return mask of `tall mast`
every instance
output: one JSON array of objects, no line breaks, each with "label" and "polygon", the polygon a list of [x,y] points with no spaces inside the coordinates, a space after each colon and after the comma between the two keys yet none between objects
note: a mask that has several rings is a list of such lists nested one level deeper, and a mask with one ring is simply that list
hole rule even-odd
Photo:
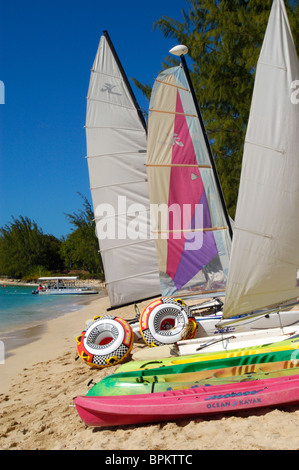
[{"label": "tall mast", "polygon": [[[190,90],[194,103],[202,130],[208,152],[217,187],[221,201],[226,221],[228,226],[229,233],[232,240],[233,233],[226,205],[223,194],[218,175],[207,134],[199,107],[194,88],[192,83],[187,64],[183,53],[180,56],[182,66],[186,76]],[[185,54],[187,52],[187,48],[186,50]]]}]

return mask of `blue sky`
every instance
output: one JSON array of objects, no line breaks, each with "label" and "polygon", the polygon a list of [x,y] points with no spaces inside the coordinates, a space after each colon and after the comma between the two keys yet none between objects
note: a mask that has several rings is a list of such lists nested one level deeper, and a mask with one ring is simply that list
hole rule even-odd
[{"label": "blue sky", "polygon": [[[91,69],[102,31],[108,31],[127,75],[147,84],[153,83],[170,48],[177,44],[173,39],[165,39],[159,31],[153,31],[153,23],[165,15],[182,22],[182,8],[188,9],[185,0],[152,0],[146,3],[136,0],[125,1],[121,0],[2,0],[0,8],[0,80],[5,84],[5,104],[0,104],[0,227],[10,222],[13,217],[26,216],[35,221],[44,232],[60,237],[71,232],[72,227],[65,217],[65,213],[72,213],[82,209],[82,198],[78,195],[79,191],[91,201],[86,155],[85,124],[86,99]],[[146,106],[146,102],[131,81],[134,91],[141,106]]]}]

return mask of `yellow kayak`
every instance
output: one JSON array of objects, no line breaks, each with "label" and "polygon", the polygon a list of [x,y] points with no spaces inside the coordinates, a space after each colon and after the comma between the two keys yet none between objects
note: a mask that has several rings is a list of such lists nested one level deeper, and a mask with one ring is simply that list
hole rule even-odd
[{"label": "yellow kayak", "polygon": [[[149,369],[195,362],[208,361],[253,355],[265,353],[293,350],[299,349],[299,337],[294,337],[294,338],[279,342],[257,347],[237,349],[226,352],[222,351],[206,353],[202,353],[183,356],[176,356],[151,360],[137,361],[132,361],[123,364],[119,367],[118,372],[124,372],[142,369],[144,370]],[[298,352],[298,359],[299,357],[299,350]]]}]

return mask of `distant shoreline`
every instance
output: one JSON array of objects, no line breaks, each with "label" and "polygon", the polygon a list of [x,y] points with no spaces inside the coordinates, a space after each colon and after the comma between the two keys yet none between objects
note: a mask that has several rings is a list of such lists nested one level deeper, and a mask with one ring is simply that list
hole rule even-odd
[{"label": "distant shoreline", "polygon": [[0,279],[0,285],[11,285],[28,286],[34,286],[34,288],[37,284],[37,282],[35,283],[31,282],[27,282],[15,279],[2,279],[4,278]]},{"label": "distant shoreline", "polygon": [[[28,281],[28,282],[17,279],[5,278],[0,278],[0,285],[13,285],[24,286],[35,287],[39,284],[39,280],[33,281]],[[105,282],[100,281],[95,279],[83,279],[85,280],[78,279],[78,282],[83,285],[92,285],[99,288],[100,289],[105,289]]]}]

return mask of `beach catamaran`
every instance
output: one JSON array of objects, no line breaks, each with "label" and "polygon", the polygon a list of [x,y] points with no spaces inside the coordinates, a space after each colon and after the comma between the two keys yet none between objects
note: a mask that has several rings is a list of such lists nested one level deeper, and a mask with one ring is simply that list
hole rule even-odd
[{"label": "beach catamaran", "polygon": [[[100,250],[104,268],[106,286],[112,308],[116,308],[161,294],[154,240],[150,235],[149,198],[145,163],[147,136],[146,123],[107,31],[101,37],[91,73],[87,99],[86,124],[87,158],[90,182],[90,186]],[[138,224],[138,233],[136,232],[134,222]]]},{"label": "beach catamaran", "polygon": [[[251,332],[299,325],[299,311],[291,310],[299,295],[298,271],[299,267],[297,235],[298,231],[298,158],[296,154],[298,141],[298,108],[291,102],[292,84],[298,77],[298,60],[283,2],[275,0],[273,6],[256,74],[256,82],[247,134],[236,222],[234,227],[232,256],[232,229],[225,205],[207,136],[184,57],[188,48],[179,46],[170,51],[181,57],[181,65],[164,71],[158,77],[153,87],[148,125],[148,133],[135,100],[128,88],[128,83],[107,33],[102,36],[92,71],[88,96],[86,127],[89,171],[96,224],[101,227],[112,220],[117,229],[126,227],[127,239],[107,238],[100,242],[111,306],[116,307],[159,295],[159,290],[163,297],[156,300],[145,309],[140,318],[130,323],[136,333],[139,329],[148,345],[171,344],[186,336],[190,318],[195,318],[197,325],[197,337],[215,336],[226,333]],[[147,207],[144,227],[146,236],[139,240],[130,239],[130,219],[127,213],[121,213],[117,204],[121,196],[128,196],[130,202],[140,201]],[[157,206],[167,206],[168,216],[174,206],[182,218],[168,217],[166,227],[154,220],[150,226],[148,210]],[[218,310],[208,315],[202,314],[202,304],[185,305],[198,297],[216,297],[203,306]],[[102,201],[112,205],[114,209],[112,216],[103,216],[99,209]],[[246,308],[228,308],[231,299],[246,299]],[[243,175],[250,167],[250,186]],[[226,294],[225,309],[218,296]],[[244,241],[246,246],[239,252],[240,239]],[[258,107],[263,115],[262,119],[255,113]],[[256,295],[256,301],[250,303],[251,295]],[[277,119],[278,111],[283,117],[282,122]],[[233,281],[230,269],[236,273]],[[184,206],[191,210],[183,212]]]},{"label": "beach catamaran", "polygon": [[[179,343],[180,354],[190,354],[209,344],[210,348],[233,347],[230,343],[242,340],[227,335],[222,346],[218,341],[223,334],[240,331],[240,327],[259,336],[263,341],[261,329],[264,329],[266,341],[270,341],[271,334],[276,340],[282,334],[298,332],[299,322],[299,310],[290,310],[298,304],[299,290],[299,246],[298,242],[299,224],[298,214],[299,198],[299,160],[298,156],[299,140],[299,108],[292,98],[296,81],[299,77],[299,63],[284,3],[280,0],[274,0],[263,44],[257,66],[254,89],[245,143],[242,170],[232,245],[229,262],[224,305],[220,321],[215,323],[216,338],[199,338]],[[202,161],[195,161],[185,169],[181,168],[185,163],[182,146],[174,146],[172,161],[167,161],[159,148],[167,133],[174,132],[177,140],[183,141],[183,128],[167,126],[163,121],[170,120],[184,120],[186,139],[188,121],[197,119],[190,105],[185,112],[181,105],[184,95],[193,91],[185,85],[187,81],[182,71],[187,69],[182,55],[182,66],[162,73],[153,90],[154,103],[149,122],[148,155],[160,159],[154,174],[149,173],[149,182],[154,188],[158,172],[166,172],[162,165],[172,168],[167,170],[178,174],[175,181],[180,181],[179,172],[191,173],[181,178],[191,187],[192,177]],[[173,253],[169,262],[160,261],[161,270],[168,270],[166,278],[169,285],[177,287],[177,296],[183,284],[178,272],[189,275],[191,271],[186,262],[192,262],[192,250],[189,254],[178,250],[184,245],[184,240],[175,241],[178,248],[159,250],[158,254]],[[202,230],[208,229],[209,237],[217,239],[223,232],[215,224],[211,235],[210,226],[207,222]],[[160,101],[172,113],[169,118],[156,102],[158,91],[162,95]],[[213,243],[203,241],[202,253],[212,252]],[[193,138],[193,148],[202,154],[198,138]],[[177,107],[171,107],[167,94],[176,97]],[[254,343],[255,336],[244,332],[248,342]],[[194,121],[189,126],[189,133],[194,132]],[[177,259],[177,269],[171,269]],[[198,170],[203,176],[207,169]],[[163,318],[161,306],[158,314]],[[165,124],[164,136],[160,134]],[[183,261],[187,267],[181,270]],[[211,218],[216,212],[210,210]],[[199,320],[200,327],[206,323]],[[183,77],[175,82],[174,77]],[[166,243],[158,239],[157,244]],[[198,263],[201,257],[195,256]]]},{"label": "beach catamaran", "polygon": [[[184,218],[185,226],[173,226],[170,218],[166,229],[152,222],[157,234],[155,238],[163,296],[181,296],[184,300],[195,296],[196,291],[207,296],[221,288],[225,293],[225,307],[215,315],[197,316],[198,336],[210,336],[225,332],[249,331],[299,325],[299,311],[290,310],[298,303],[299,290],[298,199],[298,146],[299,107],[292,103],[293,84],[299,76],[298,59],[283,2],[274,1],[256,73],[255,85],[246,138],[238,204],[231,250],[231,228],[205,130],[184,57],[187,52],[186,46],[177,46],[169,51],[181,57],[181,65],[164,71],[156,79],[152,93],[149,118],[147,164],[151,203],[181,208],[181,214],[186,205],[194,208],[189,217]],[[166,303],[154,304],[141,318],[141,327],[144,331],[145,340],[155,337],[160,344],[171,342],[171,337],[177,338],[179,315],[180,306],[177,301],[168,299]],[[168,334],[162,331],[167,319],[172,328]],[[197,304],[188,311],[196,312]],[[197,217],[200,207],[202,213]]]},{"label": "beach catamaran", "polygon": [[[298,208],[299,202],[299,107],[291,100],[292,84],[299,79],[299,64],[283,0],[274,0],[267,29],[256,72],[255,85],[246,137],[240,187],[222,322],[249,317],[251,312],[264,309],[270,313],[299,296],[298,268],[299,264],[298,234],[299,230]],[[183,363],[168,365],[157,359],[143,364],[132,364],[132,371],[121,371],[106,377],[92,387],[86,396],[78,396],[73,400],[81,419],[89,426],[114,426],[166,421],[182,418],[189,419],[264,407],[275,407],[288,404],[297,405],[299,400],[299,386],[298,347],[294,343],[291,349],[257,354],[238,350],[224,358],[195,359],[194,353],[199,350],[209,353],[207,338],[185,341],[196,345],[189,365]],[[171,261],[162,264],[163,258],[158,265],[165,268],[163,282],[182,286],[186,278],[183,271],[177,277],[173,276]],[[187,162],[169,161],[166,168],[181,168],[182,163],[190,185],[191,174]],[[211,345],[217,348],[217,356],[223,352],[226,342],[213,337]],[[273,340],[274,334],[259,332],[266,349]],[[173,87],[178,96],[186,88],[186,82],[182,81],[179,87],[166,81],[166,88]],[[281,343],[299,329],[292,327],[292,332],[280,331]],[[181,117],[187,113],[179,107],[167,110]],[[192,162],[192,172],[200,180],[198,163]],[[249,345],[256,345],[254,333],[247,332]],[[172,139],[174,129],[170,124],[167,138]],[[187,136],[175,130],[175,139]],[[159,135],[160,142],[166,143],[164,136]],[[151,352],[161,348],[145,348]],[[298,320],[299,311],[293,317]],[[280,363],[278,357],[285,357]]]}]

